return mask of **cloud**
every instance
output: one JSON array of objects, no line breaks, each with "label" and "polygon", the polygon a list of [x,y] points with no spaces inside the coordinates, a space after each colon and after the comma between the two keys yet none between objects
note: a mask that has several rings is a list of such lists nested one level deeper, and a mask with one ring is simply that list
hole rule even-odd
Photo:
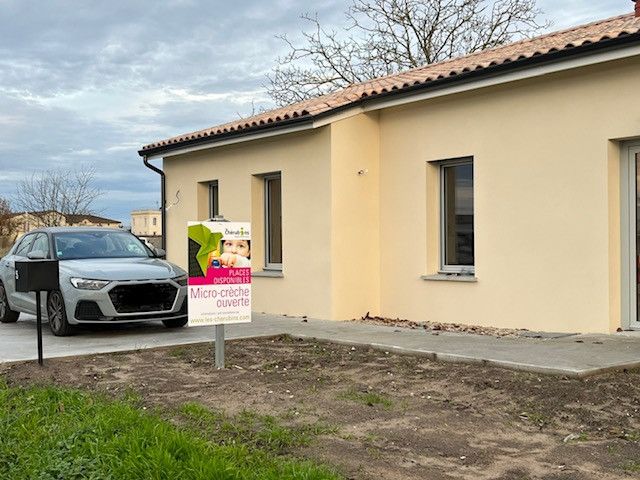
[{"label": "cloud", "polygon": [[119,144],[110,146],[108,146],[105,150],[105,151],[110,153],[115,152],[122,152],[124,151],[129,152],[137,149],[140,145],[135,142],[127,142]]},{"label": "cloud", "polygon": [[[305,3],[294,0],[245,0],[234,4],[224,0],[171,0],[160,2],[129,0],[125,2],[80,2],[69,0],[2,0],[0,27],[3,39],[0,52],[0,195],[11,195],[19,180],[33,171],[51,168],[74,168],[82,164],[95,165],[99,186],[109,193],[99,200],[98,207],[105,215],[127,221],[129,210],[155,205],[159,197],[159,177],[144,167],[136,151],[143,145],[164,138],[208,127],[250,114],[253,109],[268,108],[273,105],[264,92],[264,77],[285,47],[275,35],[286,33],[294,40],[300,38],[300,29],[307,25],[298,17],[302,12],[317,13],[326,25],[344,25],[344,9],[350,0],[317,0]],[[540,4],[559,27],[631,11],[631,2],[615,0],[595,2],[541,0]]]},{"label": "cloud", "polygon": [[627,0],[601,0],[595,1],[573,0],[539,0],[538,4],[553,21],[553,25],[552,30],[556,30],[587,23],[622,14],[631,13],[633,9],[633,4]]}]

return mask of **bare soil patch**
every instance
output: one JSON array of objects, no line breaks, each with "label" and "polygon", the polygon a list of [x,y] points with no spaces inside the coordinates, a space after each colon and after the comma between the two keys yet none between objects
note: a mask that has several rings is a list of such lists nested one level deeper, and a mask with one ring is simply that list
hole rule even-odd
[{"label": "bare soil patch", "polygon": [[218,372],[213,368],[211,343],[134,352],[48,360],[42,369],[34,361],[2,366],[0,371],[11,385],[54,384],[94,390],[117,396],[134,389],[148,408],[161,408],[166,416],[186,402],[196,402],[208,408],[233,415],[245,410],[272,415],[293,426],[320,424],[336,428],[326,429],[308,445],[297,447],[287,453],[332,465],[348,479],[543,479],[554,480],[638,478],[640,470],[640,371],[621,372],[585,379],[573,379],[511,371],[490,367],[434,362],[422,357],[387,353],[377,350],[281,337],[270,339],[232,341],[227,344],[227,369]]}]

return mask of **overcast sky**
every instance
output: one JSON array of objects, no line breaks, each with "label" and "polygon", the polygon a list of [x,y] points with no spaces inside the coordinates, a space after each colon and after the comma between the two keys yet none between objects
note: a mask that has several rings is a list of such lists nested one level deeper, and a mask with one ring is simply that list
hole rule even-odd
[{"label": "overcast sky", "polygon": [[[304,25],[299,18],[301,12],[317,12],[324,24],[341,26],[347,0],[243,0],[234,2],[217,0],[113,0],[109,1],[19,0],[0,0],[0,196],[10,197],[15,190],[15,182],[35,170],[89,164],[95,165],[99,186],[108,193],[98,202],[97,208],[103,215],[129,223],[131,209],[157,207],[159,198],[158,177],[144,167],[136,151],[144,144],[167,137],[219,124],[252,112],[252,100],[257,107],[270,107],[269,100],[263,90],[264,78],[283,46],[274,36],[283,33],[296,34]],[[537,0],[557,29],[633,11],[633,5],[630,0]]]}]

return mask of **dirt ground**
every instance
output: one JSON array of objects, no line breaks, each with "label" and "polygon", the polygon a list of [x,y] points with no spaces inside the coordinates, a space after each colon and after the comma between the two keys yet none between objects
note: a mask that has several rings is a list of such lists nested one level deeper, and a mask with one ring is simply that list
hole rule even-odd
[{"label": "dirt ground", "polygon": [[368,311],[363,317],[356,319],[352,319],[352,322],[412,329],[422,329],[436,334],[440,332],[448,332],[469,333],[477,335],[488,335],[498,337],[528,336],[533,337],[540,336],[525,329],[510,329],[491,327],[486,327],[461,324],[426,321],[417,322],[405,319],[374,316],[370,316]]},{"label": "dirt ground", "polygon": [[293,455],[332,465],[348,479],[501,479],[505,480],[546,479],[551,480],[640,478],[640,371],[630,371],[582,379],[538,375],[486,367],[433,362],[422,357],[395,354],[376,350],[279,337],[274,339],[232,341],[227,343],[227,369],[217,372],[212,365],[212,345],[204,344],[125,353],[47,360],[44,369],[32,362],[1,366],[0,371],[11,385],[54,383],[118,395],[130,387],[138,392],[148,406],[177,406],[190,401],[233,414],[245,409],[276,416],[292,424],[309,424],[318,421],[337,427],[333,433],[316,437],[309,445],[295,448]]}]

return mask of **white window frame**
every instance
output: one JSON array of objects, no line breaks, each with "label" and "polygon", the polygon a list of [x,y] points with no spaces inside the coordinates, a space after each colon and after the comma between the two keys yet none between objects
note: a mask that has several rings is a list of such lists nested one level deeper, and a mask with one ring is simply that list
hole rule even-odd
[{"label": "white window frame", "polygon": [[[475,249],[474,252],[474,265],[448,265],[446,262],[446,208],[445,185],[445,168],[463,165],[470,165],[474,166],[474,156],[469,156],[460,158],[438,161],[440,188],[440,220],[439,224],[440,230],[440,252],[439,273],[465,275],[475,275]],[[474,174],[472,185],[474,192],[474,226],[473,230],[474,238],[474,249],[475,247],[475,168],[473,168]]]},{"label": "white window frame", "polygon": [[621,316],[621,325],[623,329],[640,330],[640,322],[637,318],[638,300],[637,296],[636,261],[636,245],[637,241],[636,232],[636,210],[633,206],[636,201],[636,173],[635,156],[640,153],[640,141],[624,143],[621,149],[621,167],[620,171],[621,185],[621,258],[621,291],[622,295]]},{"label": "white window frame", "polygon": [[[269,234],[270,230],[269,226],[270,216],[269,185],[270,181],[280,179],[280,192],[281,210],[280,214],[282,219],[282,177],[281,172],[270,173],[262,177],[264,189],[264,234],[265,256],[265,263],[264,270],[282,271],[283,267],[283,263],[270,262],[270,236]],[[282,220],[281,222],[281,237],[282,235]]]}]

